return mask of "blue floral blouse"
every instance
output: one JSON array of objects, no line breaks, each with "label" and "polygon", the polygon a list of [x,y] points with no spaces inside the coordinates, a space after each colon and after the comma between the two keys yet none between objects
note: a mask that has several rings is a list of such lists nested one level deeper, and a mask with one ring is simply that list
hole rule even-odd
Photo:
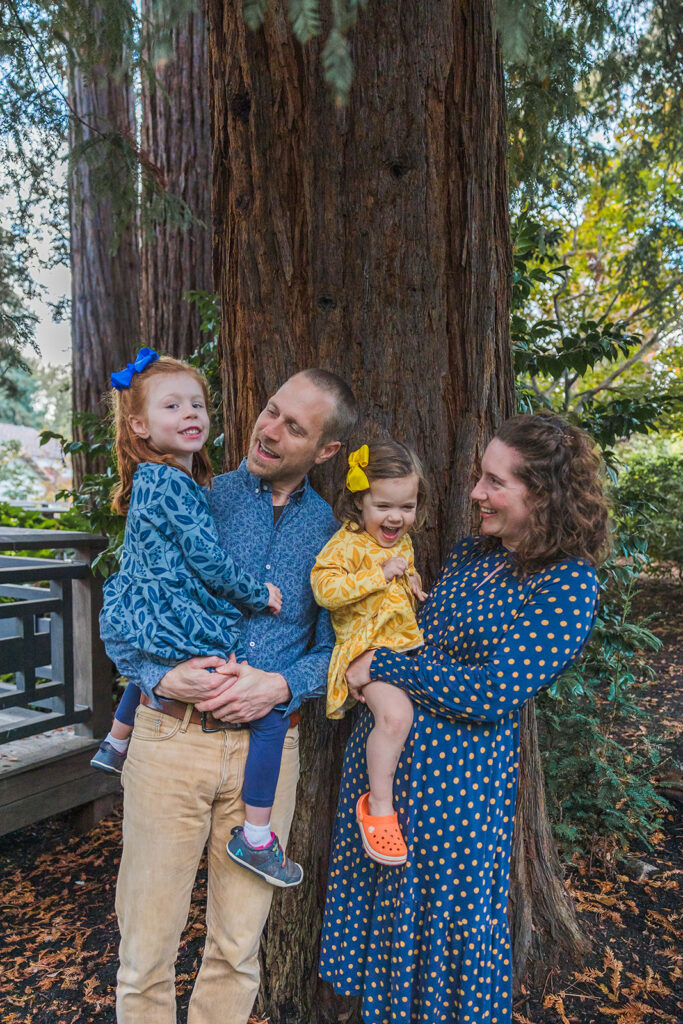
[{"label": "blue floral blouse", "polygon": [[175,663],[196,655],[245,656],[237,626],[244,610],[262,612],[270,599],[266,585],[239,567],[220,546],[204,489],[183,471],[165,464],[141,463],[135,474],[126,527],[120,571],[106,582],[101,620],[102,626],[147,654]]}]

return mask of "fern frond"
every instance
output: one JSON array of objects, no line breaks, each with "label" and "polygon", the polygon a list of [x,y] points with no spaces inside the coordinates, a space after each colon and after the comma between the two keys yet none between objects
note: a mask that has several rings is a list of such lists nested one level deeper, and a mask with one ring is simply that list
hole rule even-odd
[{"label": "fern frond", "polygon": [[288,12],[295,36],[303,45],[312,37],[320,34],[321,26],[318,0],[288,0]]},{"label": "fern frond", "polygon": [[242,9],[244,21],[250,30],[255,31],[260,28],[264,21],[267,8],[267,0],[243,0]]},{"label": "fern frond", "polygon": [[345,105],[350,91],[353,75],[353,68],[348,41],[337,28],[333,28],[330,33],[323,49],[322,58],[325,79],[334,91],[337,105]]}]

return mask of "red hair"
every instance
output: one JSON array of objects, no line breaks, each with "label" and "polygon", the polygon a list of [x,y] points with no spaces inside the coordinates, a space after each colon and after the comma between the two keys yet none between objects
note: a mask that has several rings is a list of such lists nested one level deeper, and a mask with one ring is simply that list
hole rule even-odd
[{"label": "red hair", "polygon": [[[115,429],[115,448],[119,479],[112,493],[112,509],[119,514],[126,514],[129,508],[133,479],[137,466],[143,462],[159,463],[173,466],[184,472],[188,471],[170,455],[165,455],[154,448],[149,439],[142,438],[133,431],[130,422],[132,417],[145,418],[148,384],[151,379],[162,374],[191,374],[200,385],[207,408],[210,404],[207,384],[203,376],[198,370],[184,362],[167,356],[162,356],[139,373],[134,374],[130,387],[121,390],[113,389],[112,395]],[[191,477],[201,485],[210,485],[214,473],[205,447],[193,455]]]}]

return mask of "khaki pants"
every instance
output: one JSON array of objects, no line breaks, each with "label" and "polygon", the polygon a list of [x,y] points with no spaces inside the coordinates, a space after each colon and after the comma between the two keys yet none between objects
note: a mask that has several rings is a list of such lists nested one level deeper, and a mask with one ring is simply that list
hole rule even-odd
[{"label": "khaki pants", "polygon": [[[249,730],[203,733],[199,725],[186,724],[148,707],[139,707],[123,775],[124,795],[123,852],[117,885],[116,908],[121,934],[117,997],[117,1024],[172,1024],[176,1021],[175,964],[180,937],[188,916],[193,885],[204,846],[208,842],[207,938],[202,962],[189,1005],[188,1024],[246,1024],[259,987],[258,951],[260,938],[271,904],[273,887],[229,859],[224,849],[234,826],[243,824],[242,784],[249,739]],[[299,767],[297,727],[286,735],[271,824],[285,846],[294,810]]]}]

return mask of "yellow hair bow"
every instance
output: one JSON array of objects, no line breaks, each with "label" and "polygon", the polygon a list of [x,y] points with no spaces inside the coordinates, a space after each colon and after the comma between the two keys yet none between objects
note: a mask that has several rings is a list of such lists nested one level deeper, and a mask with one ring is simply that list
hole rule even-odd
[{"label": "yellow hair bow", "polygon": [[346,477],[346,487],[353,493],[366,490],[370,487],[369,481],[363,467],[367,467],[369,460],[369,449],[367,444],[363,444],[359,449],[349,454],[348,462],[350,467]]}]

